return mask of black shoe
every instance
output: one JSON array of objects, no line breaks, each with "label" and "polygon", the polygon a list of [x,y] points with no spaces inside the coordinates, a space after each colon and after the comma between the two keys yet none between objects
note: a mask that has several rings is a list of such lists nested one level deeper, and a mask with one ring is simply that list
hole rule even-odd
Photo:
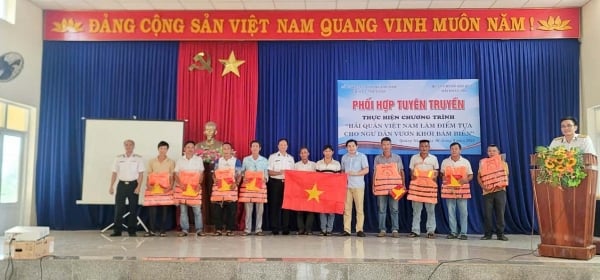
[{"label": "black shoe", "polygon": [[111,237],[115,237],[122,236],[122,233],[120,232],[114,232],[110,234]]},{"label": "black shoe", "polygon": [[128,236],[132,237],[136,237],[138,235],[134,232],[132,232],[128,234],[130,235]]},{"label": "black shoe", "polygon": [[408,237],[411,238],[419,237],[419,234],[412,232],[410,233],[409,233]]},{"label": "black shoe", "polygon": [[507,241],[509,240],[506,236],[502,234],[503,235],[499,235],[498,234],[497,239],[503,241]]},{"label": "black shoe", "polygon": [[299,231],[295,234],[299,235],[303,235],[306,233],[302,230]]},{"label": "black shoe", "polygon": [[321,231],[319,235],[321,236],[325,236],[328,234],[324,231]]},{"label": "black shoe", "polygon": [[448,234],[447,237],[447,239],[455,239],[458,237],[456,235],[452,234]]},{"label": "black shoe", "polygon": [[279,231],[272,231],[272,235],[279,235]]},{"label": "black shoe", "polygon": [[366,237],[366,234],[362,231],[358,231],[357,234],[358,237]]},{"label": "black shoe", "polygon": [[290,233],[290,231],[288,230],[286,230],[282,232],[282,235],[289,235]]},{"label": "black shoe", "polygon": [[484,236],[479,239],[481,240],[489,240],[493,237],[490,235],[484,235]]},{"label": "black shoe", "polygon": [[144,237],[152,237],[156,235],[154,232],[150,231],[145,233],[144,232]]},{"label": "black shoe", "polygon": [[462,240],[468,240],[468,236],[464,234],[463,234],[459,236],[459,239]]},{"label": "black shoe", "polygon": [[341,235],[342,236],[350,236],[352,235],[348,232],[344,231]]}]

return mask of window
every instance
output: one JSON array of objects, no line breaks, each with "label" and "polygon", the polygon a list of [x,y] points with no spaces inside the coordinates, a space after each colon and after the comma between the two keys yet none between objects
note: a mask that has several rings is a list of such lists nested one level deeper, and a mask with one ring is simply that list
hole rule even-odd
[{"label": "window", "polygon": [[10,130],[14,130],[24,132],[28,130],[28,122],[29,110],[26,108],[10,104],[8,104],[7,109],[6,125],[5,127]]},{"label": "window", "polygon": [[0,203],[18,203],[20,179],[20,172],[22,164],[21,160],[22,154],[22,137],[4,134],[2,138],[2,152],[1,150],[2,158],[2,171],[0,175]]},{"label": "window", "polygon": [[16,0],[0,0],[0,19],[15,25],[16,11]]},{"label": "window", "polygon": [[30,110],[26,107],[0,100],[0,204],[5,203],[17,203],[22,189],[23,168],[24,150],[26,136],[29,129],[29,124]]}]

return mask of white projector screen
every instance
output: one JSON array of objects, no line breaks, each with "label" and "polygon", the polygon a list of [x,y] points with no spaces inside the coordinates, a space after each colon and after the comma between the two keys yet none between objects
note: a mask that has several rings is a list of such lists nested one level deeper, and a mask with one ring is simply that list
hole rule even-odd
[{"label": "white projector screen", "polygon": [[[109,188],[112,171],[112,165],[117,155],[125,153],[123,141],[130,138],[135,141],[134,153],[143,157],[146,170],[148,160],[158,155],[157,145],[161,141],[166,141],[170,145],[168,156],[175,161],[182,155],[184,121],[156,121],[134,120],[102,120],[86,119],[85,131],[84,166],[83,172],[82,199],[75,202],[79,204],[114,204],[114,195],[109,195]],[[145,173],[143,187],[140,193],[144,192],[146,175]],[[143,203],[143,195],[140,195],[140,204]]]}]

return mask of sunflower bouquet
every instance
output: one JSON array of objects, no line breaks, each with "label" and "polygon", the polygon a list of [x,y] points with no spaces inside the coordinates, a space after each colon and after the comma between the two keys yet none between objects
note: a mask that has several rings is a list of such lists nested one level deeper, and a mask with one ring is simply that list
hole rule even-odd
[{"label": "sunflower bouquet", "polygon": [[581,181],[587,176],[584,171],[583,152],[578,148],[566,148],[561,146],[550,148],[542,146],[538,146],[536,149],[536,164],[540,170],[536,179],[537,183],[546,183],[554,186],[563,187],[574,188],[580,185]]}]

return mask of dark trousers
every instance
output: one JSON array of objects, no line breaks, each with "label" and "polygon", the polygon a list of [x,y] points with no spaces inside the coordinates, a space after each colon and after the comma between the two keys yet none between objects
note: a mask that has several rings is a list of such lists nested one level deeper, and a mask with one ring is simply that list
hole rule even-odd
[{"label": "dark trousers", "polygon": [[212,207],[211,211],[213,219],[213,223],[215,224],[215,229],[218,231],[223,230],[224,226],[226,231],[233,231],[236,229],[235,224],[235,218],[237,207],[237,202],[224,202],[220,203],[211,203]]},{"label": "dark trousers", "polygon": [[139,195],[134,193],[134,191],[137,186],[137,181],[131,181],[127,182],[123,181],[119,181],[116,192],[115,199],[115,206],[114,229],[114,233],[121,233],[123,229],[122,227],[123,221],[123,216],[126,212],[127,207],[125,202],[127,198],[128,204],[128,212],[130,213],[127,217],[127,231],[130,233],[135,233],[137,229],[137,212]]},{"label": "dark trousers", "polygon": [[284,181],[280,179],[269,178],[267,191],[269,208],[269,212],[271,223],[271,230],[276,233],[280,231],[289,232],[289,210],[282,209],[284,186]]},{"label": "dark trousers", "polygon": [[313,225],[315,213],[311,212],[298,211],[297,214],[297,221],[298,231],[299,233],[308,232],[312,232]]},{"label": "dark trousers", "polygon": [[[504,216],[506,203],[507,199],[506,196],[506,191],[499,191],[484,195],[484,234],[487,236],[491,236],[494,232],[498,235],[503,235],[505,226],[505,220]],[[495,229],[493,228],[492,223],[494,213],[495,213],[496,223]]]},{"label": "dark trousers", "polygon": [[[157,233],[157,232],[164,233],[166,229],[165,230],[167,218],[167,211],[169,206],[150,206],[148,210],[149,215],[149,219],[150,231]],[[158,214],[159,211],[161,214],[160,227],[156,227],[156,221]]]}]

